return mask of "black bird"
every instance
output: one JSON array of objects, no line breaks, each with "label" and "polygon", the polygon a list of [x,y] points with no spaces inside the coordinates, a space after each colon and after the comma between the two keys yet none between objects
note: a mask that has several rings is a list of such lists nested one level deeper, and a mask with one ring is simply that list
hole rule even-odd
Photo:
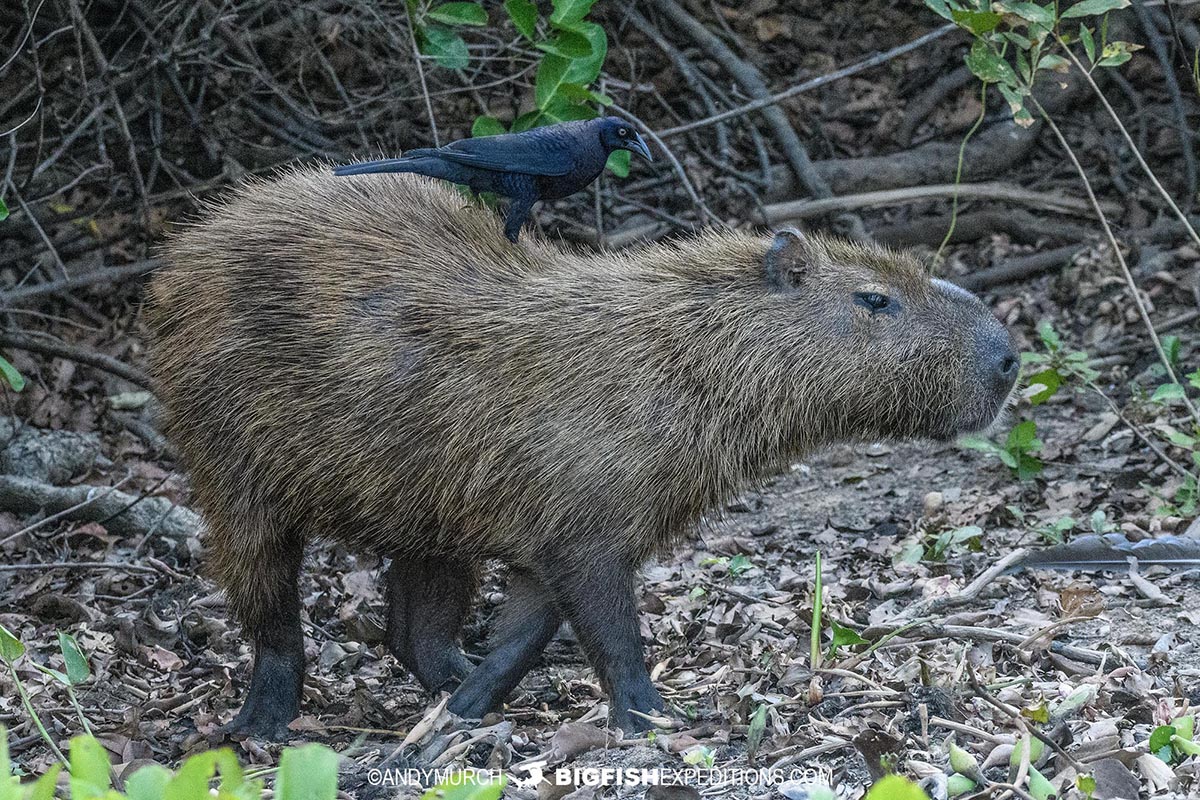
[{"label": "black bird", "polygon": [[586,187],[600,175],[610,154],[622,148],[652,161],[650,151],[637,130],[625,120],[614,116],[590,120],[568,122],[517,133],[459,140],[438,148],[415,148],[402,157],[341,166],[334,168],[334,174],[341,176],[375,173],[415,173],[466,185],[475,193],[490,192],[511,199],[505,221],[505,234],[510,241],[517,242],[521,228],[536,201],[564,198]]}]

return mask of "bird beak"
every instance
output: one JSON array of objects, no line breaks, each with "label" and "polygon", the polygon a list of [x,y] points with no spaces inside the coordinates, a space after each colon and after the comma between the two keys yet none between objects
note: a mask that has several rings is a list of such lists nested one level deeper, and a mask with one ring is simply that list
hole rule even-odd
[{"label": "bird beak", "polygon": [[652,162],[653,160],[648,146],[639,134],[634,132],[634,141],[629,142],[626,148],[631,152],[643,157],[648,162]]}]

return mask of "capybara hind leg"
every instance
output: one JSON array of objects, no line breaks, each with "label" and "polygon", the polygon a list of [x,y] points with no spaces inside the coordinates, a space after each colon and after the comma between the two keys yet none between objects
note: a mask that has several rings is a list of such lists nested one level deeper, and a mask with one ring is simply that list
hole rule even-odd
[{"label": "capybara hind leg", "polygon": [[501,612],[501,618],[493,635],[491,652],[466,678],[451,697],[447,707],[451,712],[467,718],[479,718],[500,705],[533,666],[559,627],[561,619],[551,603],[549,592],[531,576],[513,573],[509,581],[508,598]]},{"label": "capybara hind leg", "polygon": [[428,691],[435,693],[452,689],[467,676],[471,668],[458,643],[459,634],[469,611],[478,584],[477,572],[473,566],[453,559],[419,559],[397,557],[392,559],[386,577],[389,604],[387,637],[390,649]]},{"label": "capybara hind leg", "polygon": [[217,567],[231,607],[242,622],[246,633],[253,640],[254,660],[251,682],[244,704],[235,718],[222,729],[227,733],[248,734],[275,741],[284,740],[288,734],[287,726],[298,714],[304,674],[304,645],[297,580],[303,553],[303,539],[252,540],[248,537],[240,542],[243,546],[236,568],[229,565],[232,554],[227,547],[217,547]]},{"label": "capybara hind leg", "polygon": [[551,589],[558,607],[572,627],[609,697],[613,724],[627,732],[637,732],[652,727],[646,720],[630,711],[647,714],[664,709],[663,700],[651,681],[646,665],[639,628],[632,566],[613,561],[586,564],[586,568],[562,570],[561,565],[551,582]]}]

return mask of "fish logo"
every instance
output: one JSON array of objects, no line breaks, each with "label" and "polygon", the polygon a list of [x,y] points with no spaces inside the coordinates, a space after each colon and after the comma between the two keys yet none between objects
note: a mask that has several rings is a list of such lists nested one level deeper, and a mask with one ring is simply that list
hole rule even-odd
[{"label": "fish logo", "polygon": [[542,764],[534,764],[525,768],[528,777],[524,778],[518,778],[514,781],[518,787],[525,788],[534,789],[544,781],[545,777]]}]

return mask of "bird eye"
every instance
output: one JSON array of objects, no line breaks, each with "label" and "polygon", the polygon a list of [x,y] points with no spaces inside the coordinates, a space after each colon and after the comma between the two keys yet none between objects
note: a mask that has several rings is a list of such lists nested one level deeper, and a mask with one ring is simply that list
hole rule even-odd
[{"label": "bird eye", "polygon": [[854,302],[859,305],[865,307],[873,313],[882,312],[889,312],[893,311],[895,307],[892,299],[888,296],[880,293],[870,292],[854,292]]},{"label": "bird eye", "polygon": [[628,131],[626,128],[622,127],[623,128],[619,128],[617,132],[619,136],[623,137],[628,135]]}]

